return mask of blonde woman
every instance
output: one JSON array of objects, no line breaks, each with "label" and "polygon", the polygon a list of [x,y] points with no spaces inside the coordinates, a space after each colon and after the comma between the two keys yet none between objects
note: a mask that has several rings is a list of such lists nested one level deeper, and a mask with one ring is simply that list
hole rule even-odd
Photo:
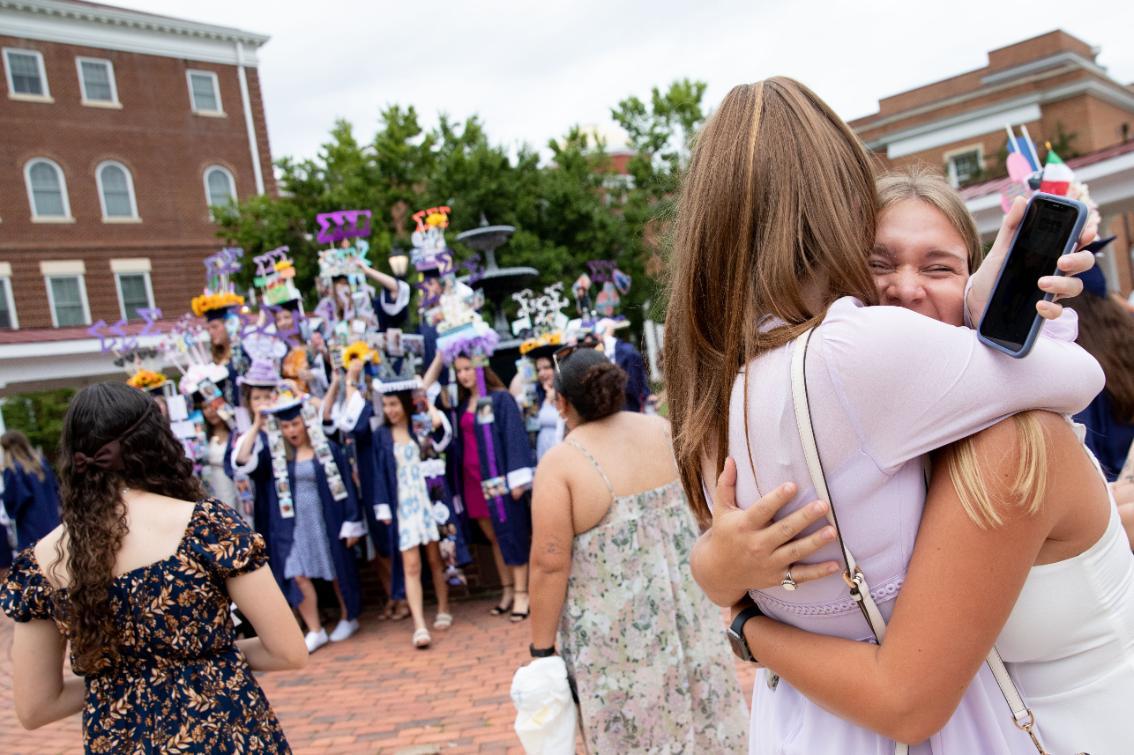
[{"label": "blonde woman", "polygon": [[18,431],[9,431],[0,436],[0,446],[3,450],[3,501],[5,510],[15,526],[18,550],[22,550],[35,542],[59,525],[60,517],[58,486],[55,475],[41,454],[33,449],[26,435]]},{"label": "blonde woman", "polygon": [[[708,516],[706,494],[730,455],[737,460],[739,500],[749,502],[780,490],[795,511],[815,496],[809,490],[783,492],[779,486],[809,477],[794,419],[789,367],[797,335],[813,327],[806,375],[818,444],[845,538],[871,579],[874,597],[888,619],[906,580],[925,497],[922,455],[1031,408],[1070,413],[1084,406],[1102,385],[1095,360],[1069,342],[1044,337],[1026,360],[1006,359],[979,345],[974,333],[897,307],[874,307],[881,297],[868,263],[875,246],[877,201],[871,160],[854,134],[811,92],[792,80],[777,78],[733,89],[697,140],[678,216],[666,340],[666,378],[678,460],[688,495],[699,513]],[[858,681],[829,694],[805,673],[787,672],[774,691],[754,695],[750,753],[892,753],[896,740],[914,743],[911,753],[1034,752],[1030,738],[1013,724],[993,678],[979,667],[1003,620],[973,590],[1003,598],[1014,586],[996,570],[974,568],[990,555],[960,538],[948,544],[953,570],[930,591],[938,606],[917,613],[920,635],[969,639],[957,653],[904,656],[898,671],[926,675],[942,666],[947,679],[936,699],[911,694],[895,674],[885,689],[875,674],[882,654],[890,664],[895,648],[861,642],[872,635],[842,579],[822,564],[822,577],[791,591],[804,567],[779,571],[736,559],[716,587],[694,571],[716,602],[733,602],[750,587],[763,613],[816,634],[815,643],[850,648]],[[987,264],[975,273],[967,305],[980,312],[1022,212],[1019,206],[1009,216]],[[798,657],[827,679],[847,679],[844,669],[799,648]],[[1076,293],[1076,280],[1043,279],[1039,287],[1057,294]],[[831,540],[817,561],[838,555]],[[1013,549],[1006,541],[994,549],[999,556]],[[1036,558],[1023,558],[1025,574]],[[816,534],[833,539],[831,527]]]}]

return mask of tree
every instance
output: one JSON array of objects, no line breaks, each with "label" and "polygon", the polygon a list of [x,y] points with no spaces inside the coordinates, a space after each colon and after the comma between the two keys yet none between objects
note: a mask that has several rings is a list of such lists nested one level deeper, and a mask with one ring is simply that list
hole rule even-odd
[{"label": "tree", "polygon": [[6,398],[3,405],[3,416],[6,427],[10,430],[18,430],[27,436],[33,447],[39,448],[50,462],[54,463],[63,426],[63,420],[70,401],[76,390],[65,388],[60,389],[19,394]]},{"label": "tree", "polygon": [[280,197],[253,197],[234,207],[217,209],[218,236],[245,249],[246,260],[240,284],[251,284],[252,257],[286,243],[295,259],[299,289],[310,293],[317,270],[318,245],[311,238],[316,213],[359,208],[372,209],[371,262],[381,268],[392,245],[408,246],[407,212],[444,203],[452,208],[450,242],[462,255],[468,253],[455,243],[456,232],[478,226],[482,218],[494,224],[513,224],[518,230],[500,253],[505,265],[528,265],[540,271],[538,285],[574,281],[592,259],[611,259],[635,279],[632,290],[623,302],[623,313],[640,323],[644,304],[657,290],[646,274],[648,263],[659,255],[658,228],[669,217],[693,136],[703,120],[704,83],[681,80],[664,91],[654,88],[648,105],[634,96],[622,101],[611,113],[627,132],[636,155],[629,164],[629,177],[617,176],[601,142],[577,126],[548,144],[550,162],[526,145],[514,150],[492,142],[478,116],[459,121],[443,115],[434,129],[425,131],[413,106],[390,105],[381,112],[377,131],[368,143],[361,142],[350,122],[338,121],[314,158],[278,160]]}]

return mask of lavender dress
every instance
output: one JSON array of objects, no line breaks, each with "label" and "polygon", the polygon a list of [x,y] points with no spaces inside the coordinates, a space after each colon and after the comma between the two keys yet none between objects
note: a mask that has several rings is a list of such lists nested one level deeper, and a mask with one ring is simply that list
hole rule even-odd
[{"label": "lavender dress", "polygon": [[[1049,326],[1027,359],[1013,359],[980,345],[971,329],[952,327],[899,307],[866,307],[850,297],[836,301],[812,337],[807,364],[807,382],[817,441],[844,537],[871,584],[873,596],[888,620],[906,574],[925,499],[922,455],[1025,409],[1042,408],[1068,415],[1086,406],[1103,385],[1103,373],[1093,358],[1074,344],[1055,337],[1074,337],[1074,313]],[[779,484],[793,480],[801,485],[797,498],[779,514],[784,516],[815,497],[796,428],[790,384],[791,347],[790,343],[749,363],[749,401],[745,408],[742,375],[735,382],[730,405],[729,453],[738,463],[738,500],[750,504]],[[837,753],[851,755],[892,755],[895,743],[821,708],[782,680],[772,690],[765,671],[756,677],[748,750],[752,755]],[[910,755],[1035,754],[1028,737],[1015,728],[999,689],[983,665],[947,725],[924,743],[911,743]],[[862,641],[872,635],[838,575],[802,585],[792,593],[778,588],[751,593],[767,615],[807,631]],[[834,544],[815,553],[812,562],[841,559]]]}]

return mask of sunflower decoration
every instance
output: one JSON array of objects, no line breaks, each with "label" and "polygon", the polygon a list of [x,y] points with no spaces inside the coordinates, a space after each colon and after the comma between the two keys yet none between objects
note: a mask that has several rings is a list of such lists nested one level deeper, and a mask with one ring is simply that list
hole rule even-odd
[{"label": "sunflower decoration", "polygon": [[168,380],[163,374],[145,369],[140,369],[128,379],[127,384],[131,387],[142,390],[153,391],[161,389]]},{"label": "sunflower decoration", "polygon": [[206,293],[193,298],[191,302],[191,309],[195,316],[205,316],[208,312],[227,309],[231,307],[242,306],[245,300],[243,296],[230,292],[222,292],[218,293]]},{"label": "sunflower decoration", "polygon": [[377,364],[379,361],[378,353],[369,346],[366,342],[360,340],[353,343],[343,349],[342,354],[342,363],[344,368],[349,368],[354,360],[359,359]]}]

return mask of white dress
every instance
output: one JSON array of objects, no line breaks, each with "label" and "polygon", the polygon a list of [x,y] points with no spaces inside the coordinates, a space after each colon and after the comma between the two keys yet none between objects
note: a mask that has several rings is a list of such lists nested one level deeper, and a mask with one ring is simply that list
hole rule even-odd
[{"label": "white dress", "polygon": [[224,462],[227,446],[227,442],[213,436],[208,441],[206,457],[202,466],[202,476],[210,495],[220,500],[231,507],[235,507],[237,500],[237,492],[234,481],[225,473]]},{"label": "white dress", "polygon": [[996,645],[1036,722],[1041,739],[1048,751],[1061,755],[1083,752],[1099,755],[1134,752],[1134,721],[1129,710],[1134,697],[1134,557],[1112,498],[1110,521],[1103,536],[1086,551],[1067,560],[1033,567]]}]

